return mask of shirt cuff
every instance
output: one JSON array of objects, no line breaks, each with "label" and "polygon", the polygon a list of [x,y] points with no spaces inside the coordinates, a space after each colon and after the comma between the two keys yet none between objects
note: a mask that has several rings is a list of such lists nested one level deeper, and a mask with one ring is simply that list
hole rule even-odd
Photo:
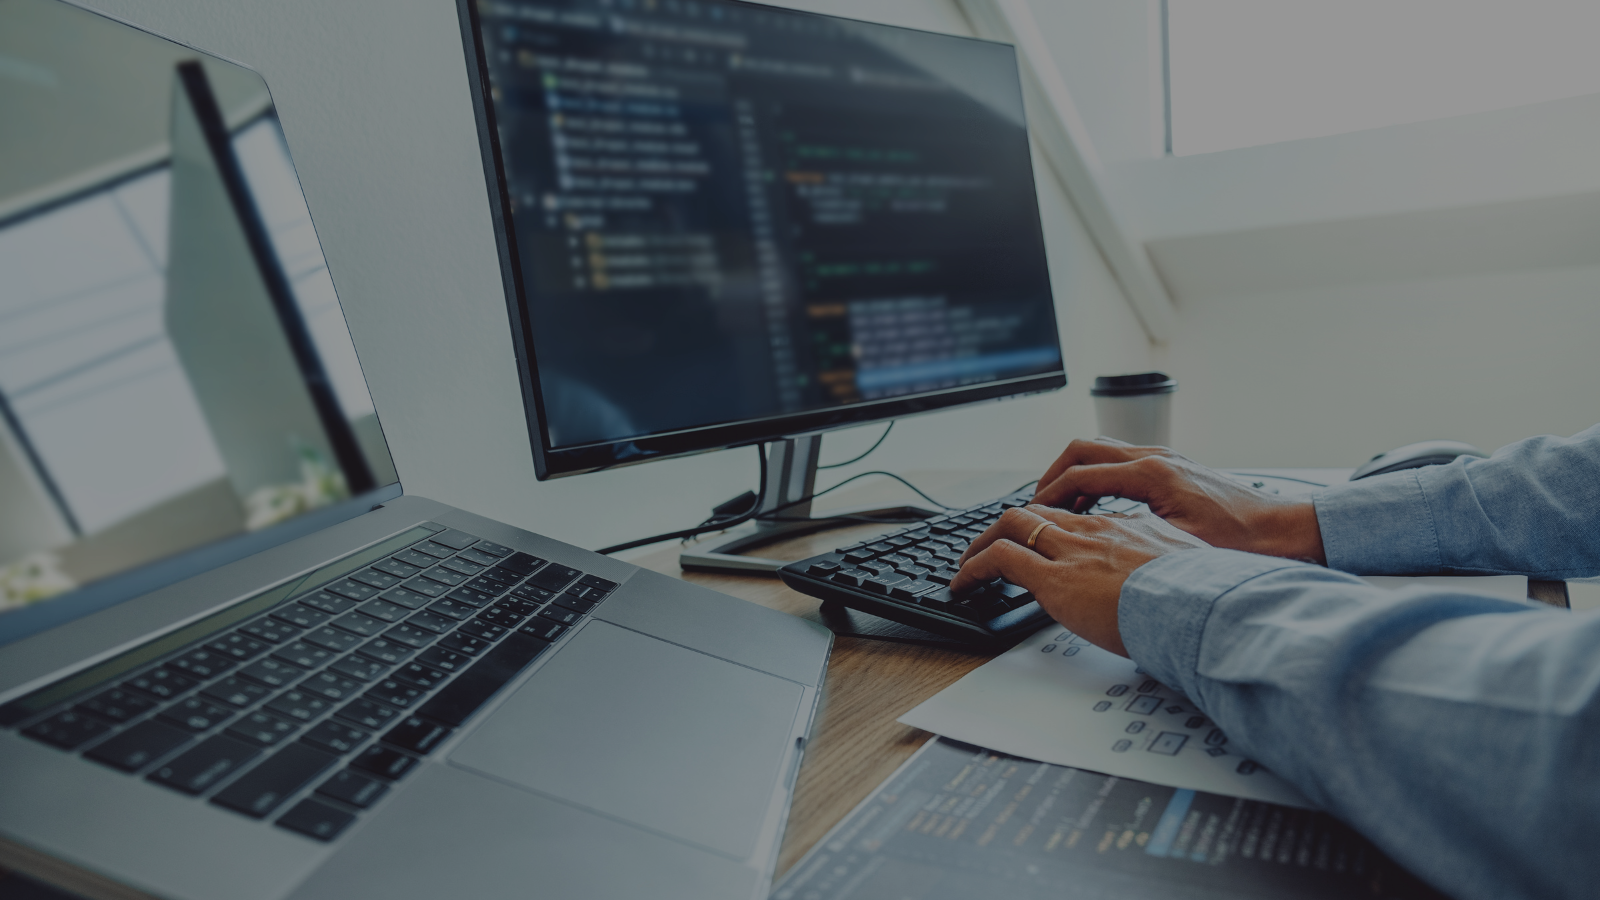
[{"label": "shirt cuff", "polygon": [[1316,493],[1313,498],[1328,568],[1356,574],[1421,574],[1439,572],[1443,566],[1435,523],[1417,469],[1347,484],[1336,485]]},{"label": "shirt cuff", "polygon": [[1118,619],[1120,634],[1130,657],[1154,679],[1193,698],[1197,695],[1199,654],[1205,628],[1215,601],[1242,584],[1263,574],[1285,568],[1306,567],[1306,563],[1224,549],[1194,549],[1165,554],[1135,570],[1126,581],[1119,598]]}]

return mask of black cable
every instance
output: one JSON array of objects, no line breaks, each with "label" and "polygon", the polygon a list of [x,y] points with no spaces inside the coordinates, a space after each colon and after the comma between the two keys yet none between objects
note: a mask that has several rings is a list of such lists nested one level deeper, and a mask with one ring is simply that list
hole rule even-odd
[{"label": "black cable", "polygon": [[858,479],[874,475],[882,475],[898,481],[932,504],[945,510],[954,510],[960,508],[946,505],[934,499],[913,484],[902,477],[886,471],[874,470],[853,475],[836,484],[807,496],[775,507],[759,517],[765,520],[773,519],[773,514],[787,508],[811,501]]},{"label": "black cable", "polygon": [[878,448],[885,440],[896,423],[892,420],[881,435],[866,451],[851,459],[841,462],[818,466],[818,470],[830,469],[842,467],[858,462],[865,458]]},{"label": "black cable", "polygon": [[760,465],[759,485],[756,493],[758,500],[749,510],[734,517],[713,521],[709,519],[691,528],[638,539],[603,548],[595,552],[606,555],[645,545],[678,538],[685,538],[711,531],[723,530],[753,519],[759,509],[759,497],[764,495],[768,478],[767,454],[765,444],[756,444]]}]

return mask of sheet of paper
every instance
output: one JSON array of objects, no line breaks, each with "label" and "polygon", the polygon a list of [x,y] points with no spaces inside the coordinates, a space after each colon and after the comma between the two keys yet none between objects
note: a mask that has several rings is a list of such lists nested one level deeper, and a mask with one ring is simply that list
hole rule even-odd
[{"label": "sheet of paper", "polygon": [[[900,722],[950,738],[1021,757],[1165,785],[1291,805],[1310,806],[1297,790],[1229,747],[1226,735],[1184,698],[1143,673],[1131,661],[1098,648],[1058,626],[1042,630],[902,716]],[[1526,579],[1519,576],[1442,577],[1371,579],[1372,583],[1385,589],[1417,583],[1454,587],[1514,599],[1526,599]]]}]

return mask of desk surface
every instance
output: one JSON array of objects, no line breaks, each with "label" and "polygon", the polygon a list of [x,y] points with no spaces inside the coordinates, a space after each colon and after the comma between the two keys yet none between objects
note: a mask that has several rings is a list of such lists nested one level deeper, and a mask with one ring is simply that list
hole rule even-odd
[{"label": "desk surface", "polygon": [[[895,722],[898,717],[989,659],[990,655],[848,637],[838,637],[828,668],[822,705],[796,786],[796,791],[775,874],[781,876],[828,831],[932,735]],[[820,622],[819,601],[788,588],[775,578],[683,572],[676,562],[681,548],[677,544],[629,559],[635,564],[709,587],[773,609]],[[941,501],[956,506],[973,504],[1007,493],[1028,480],[1027,472],[907,472],[908,478]],[[763,549],[762,555],[785,559],[802,559],[895,527],[866,525],[795,538]],[[905,489],[876,484],[841,493],[836,505],[906,502]],[[1568,605],[1563,582],[1530,582],[1529,597],[1560,606]]]}]

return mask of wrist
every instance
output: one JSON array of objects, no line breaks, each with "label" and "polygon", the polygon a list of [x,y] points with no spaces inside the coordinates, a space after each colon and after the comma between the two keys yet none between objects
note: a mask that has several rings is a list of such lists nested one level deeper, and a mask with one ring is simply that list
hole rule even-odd
[{"label": "wrist", "polygon": [[1301,501],[1288,501],[1277,505],[1269,511],[1259,531],[1262,537],[1261,546],[1255,551],[1264,555],[1314,562],[1326,566],[1326,558],[1319,524],[1313,502],[1308,499]]}]

